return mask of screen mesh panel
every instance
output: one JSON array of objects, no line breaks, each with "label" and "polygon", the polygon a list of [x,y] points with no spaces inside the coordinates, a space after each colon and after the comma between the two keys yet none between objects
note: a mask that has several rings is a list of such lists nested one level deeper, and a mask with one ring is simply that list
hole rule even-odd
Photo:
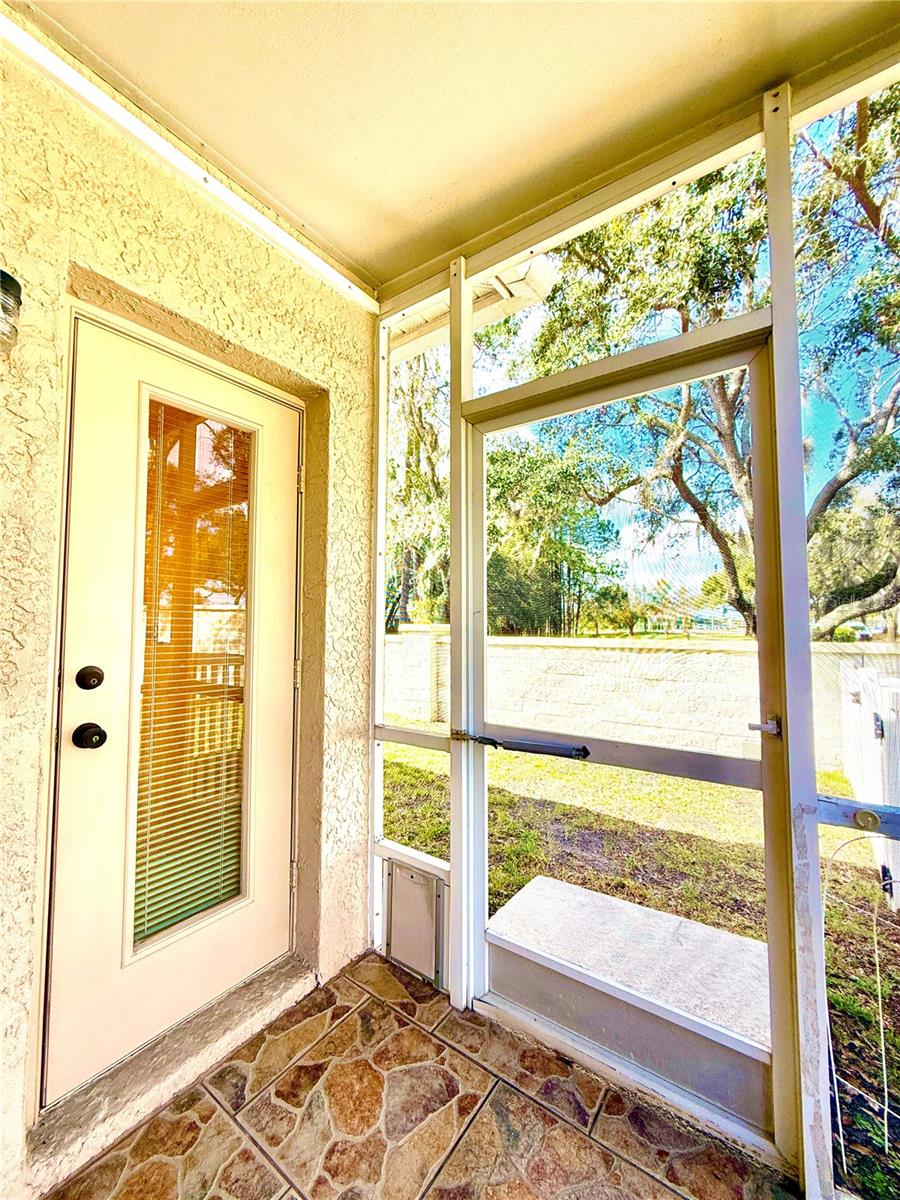
[{"label": "screen mesh panel", "polygon": [[487,638],[484,672],[487,723],[759,760],[760,736],[747,726],[759,720],[760,706],[753,529],[751,408],[748,369],[741,369],[489,434],[485,438],[487,510]]},{"label": "screen mesh panel", "polygon": [[144,576],[144,648],[135,866],[134,939],[138,942],[241,893],[244,796],[245,667],[252,434],[154,400],[150,405]]},{"label": "screen mesh panel", "polygon": [[418,354],[391,351],[386,474],[385,551],[383,712],[385,724],[444,732],[449,731],[449,673],[450,651],[449,612],[449,354],[446,340]]}]

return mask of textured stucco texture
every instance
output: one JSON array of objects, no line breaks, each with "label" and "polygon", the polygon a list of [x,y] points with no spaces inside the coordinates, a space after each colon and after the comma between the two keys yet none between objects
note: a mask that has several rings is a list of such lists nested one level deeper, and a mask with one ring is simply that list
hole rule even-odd
[{"label": "textured stucco texture", "polygon": [[33,1164],[34,1064],[40,1029],[39,1003],[49,826],[54,678],[66,431],[68,328],[66,289],[72,263],[99,275],[225,340],[308,380],[316,397],[308,406],[307,533],[311,542],[304,584],[304,652],[319,658],[303,665],[298,949],[325,978],[364,948],[367,935],[368,736],[374,319],[228,216],[195,187],[10,51],[0,53],[0,259],[24,289],[19,338],[9,360],[0,359],[0,745],[0,1106],[0,1171],[3,1200],[24,1200],[49,1184]]}]

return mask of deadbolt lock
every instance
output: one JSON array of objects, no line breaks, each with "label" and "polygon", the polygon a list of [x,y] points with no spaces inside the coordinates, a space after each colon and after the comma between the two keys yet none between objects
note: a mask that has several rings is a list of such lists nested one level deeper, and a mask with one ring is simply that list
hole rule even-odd
[{"label": "deadbolt lock", "polygon": [[78,670],[75,676],[76,685],[83,690],[93,690],[100,686],[104,680],[104,673],[101,667],[91,665],[82,667]]}]

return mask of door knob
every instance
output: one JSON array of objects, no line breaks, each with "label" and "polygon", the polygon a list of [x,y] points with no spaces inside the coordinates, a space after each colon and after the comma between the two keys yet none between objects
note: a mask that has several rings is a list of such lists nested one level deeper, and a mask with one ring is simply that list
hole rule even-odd
[{"label": "door knob", "polygon": [[94,749],[101,747],[107,740],[107,733],[100,725],[92,722],[86,722],[76,727],[72,734],[72,741],[77,748]]},{"label": "door knob", "polygon": [[86,690],[92,690],[100,686],[104,680],[104,671],[98,666],[89,665],[83,667],[78,670],[75,676],[76,685],[80,688]]}]

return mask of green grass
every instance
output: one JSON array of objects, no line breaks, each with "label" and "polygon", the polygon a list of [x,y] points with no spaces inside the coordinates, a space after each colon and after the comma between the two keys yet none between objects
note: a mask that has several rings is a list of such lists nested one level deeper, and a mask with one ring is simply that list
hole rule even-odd
[{"label": "green grass", "polygon": [[[759,792],[564,760],[489,751],[489,906],[492,913],[539,873],[751,937],[765,939],[765,891],[761,802]],[[878,995],[872,939],[872,914],[878,883],[869,844],[855,840],[840,850],[830,872],[826,927],[826,967],[838,1074],[872,1097],[881,1097],[877,1011]],[[385,836],[447,860],[450,840],[448,754],[391,744],[385,747]],[[845,1136],[851,1148],[848,1182],[868,1200],[900,1195],[900,1161],[878,1149],[870,1109],[860,1100],[844,1111]],[[885,1009],[890,1094],[900,1095],[900,920],[882,905],[880,912],[881,999]],[[819,832],[824,862],[847,840],[847,830],[824,827]],[[835,772],[819,778],[821,791],[849,796],[846,780]]]}]

